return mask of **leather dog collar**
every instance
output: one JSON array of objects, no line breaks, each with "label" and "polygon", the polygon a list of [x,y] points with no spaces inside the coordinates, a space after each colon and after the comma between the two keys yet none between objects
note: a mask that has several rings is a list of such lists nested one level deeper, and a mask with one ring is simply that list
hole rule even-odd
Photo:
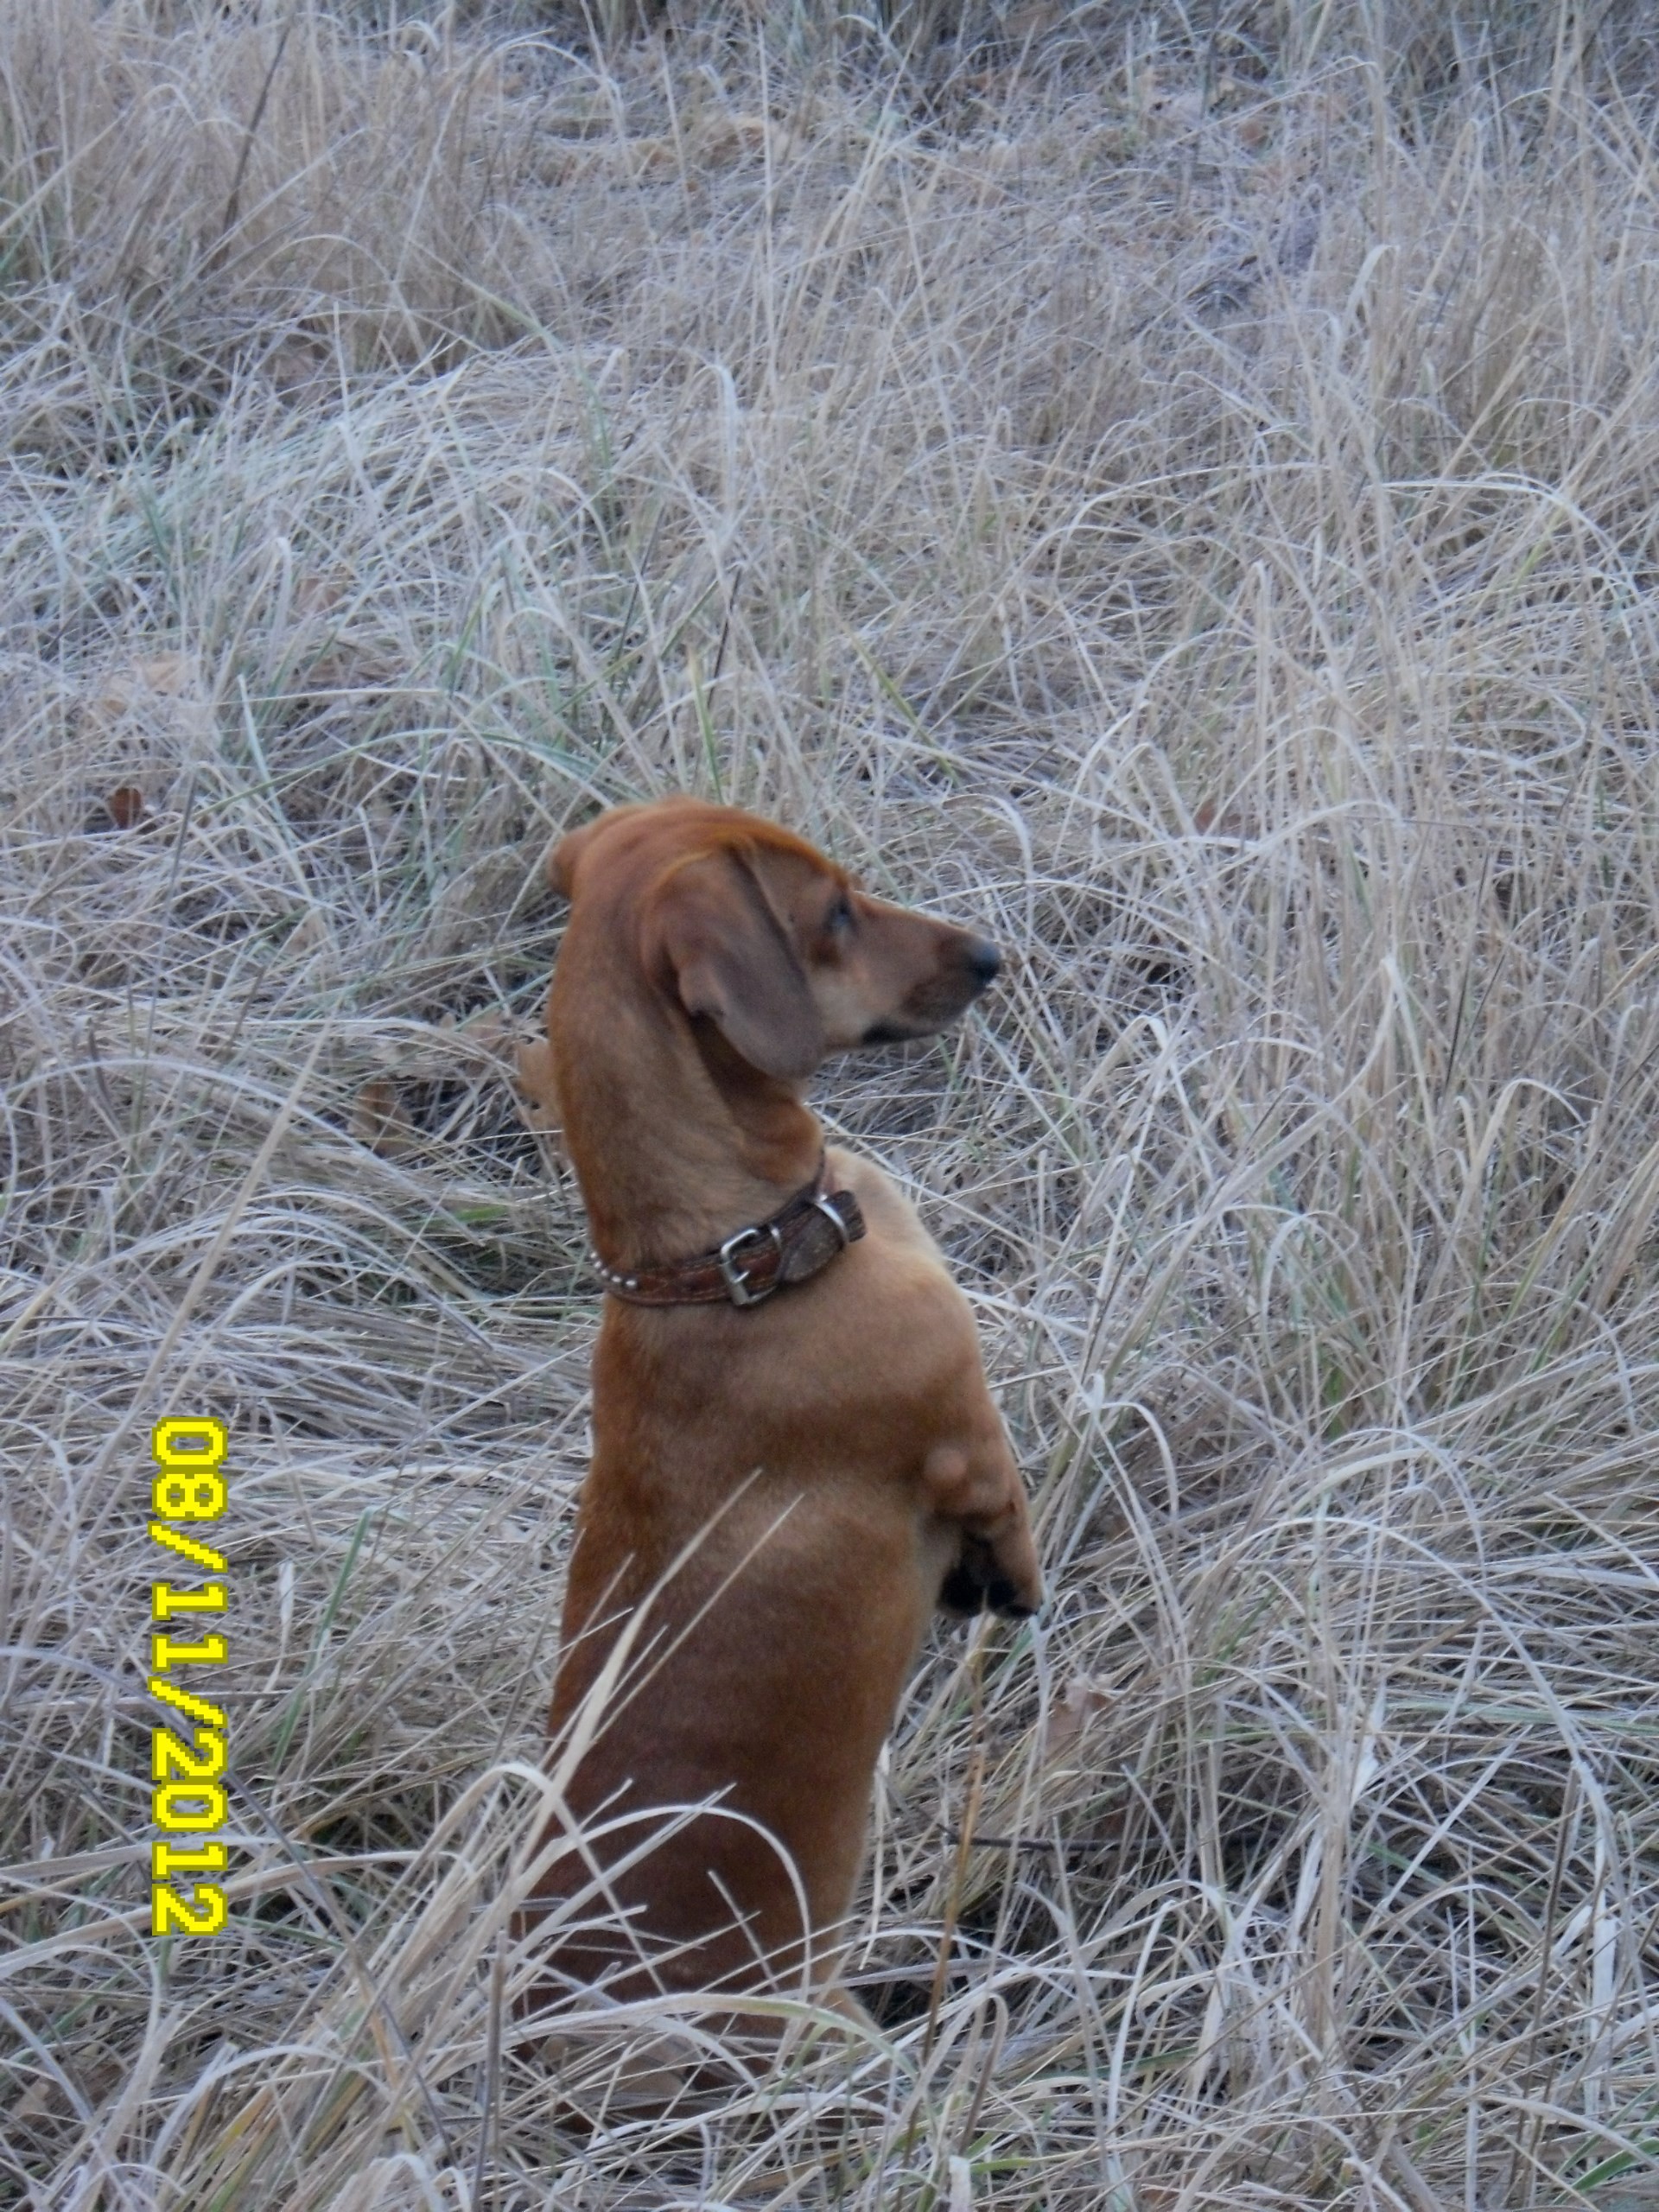
[{"label": "leather dog collar", "polygon": [[629,1275],[610,1269],[591,1249],[588,1256],[607,1292],[626,1302],[652,1306],[725,1302],[741,1307],[757,1304],[779,1288],[810,1279],[867,1231],[856,1196],[849,1190],[824,1192],[825,1167],[823,1162],[811,1181],[772,1217],[738,1230],[715,1249],[683,1262],[642,1267]]}]

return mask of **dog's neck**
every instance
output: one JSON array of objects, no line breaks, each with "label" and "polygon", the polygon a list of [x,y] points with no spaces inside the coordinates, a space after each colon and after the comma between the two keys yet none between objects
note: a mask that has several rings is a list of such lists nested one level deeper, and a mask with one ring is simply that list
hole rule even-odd
[{"label": "dog's neck", "polygon": [[607,1267],[624,1273],[710,1252],[735,1232],[779,1211],[813,1178],[823,1154],[823,1129],[794,1085],[757,1071],[733,1052],[709,1023],[690,1021],[632,967],[599,957],[566,940],[550,1003],[550,1027],[565,1146],[581,1186],[594,1248]]}]

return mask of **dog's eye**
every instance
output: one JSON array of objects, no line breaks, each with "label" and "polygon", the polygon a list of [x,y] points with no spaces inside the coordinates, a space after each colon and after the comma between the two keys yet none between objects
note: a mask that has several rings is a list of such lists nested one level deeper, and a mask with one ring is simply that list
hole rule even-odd
[{"label": "dog's eye", "polygon": [[854,916],[849,900],[843,894],[838,896],[827,914],[824,925],[828,931],[836,935],[843,934],[853,927]]}]

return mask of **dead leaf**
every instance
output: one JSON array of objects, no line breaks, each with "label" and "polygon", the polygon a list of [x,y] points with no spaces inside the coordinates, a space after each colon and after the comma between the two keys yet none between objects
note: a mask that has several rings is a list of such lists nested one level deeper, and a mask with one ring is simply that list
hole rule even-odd
[{"label": "dead leaf", "polygon": [[188,657],[175,652],[141,658],[135,664],[134,675],[143,687],[161,696],[180,696],[194,683],[195,677],[194,663]]},{"label": "dead leaf", "polygon": [[104,805],[112,824],[118,830],[125,830],[138,826],[145,814],[145,800],[142,790],[135,785],[124,784],[117,786],[105,795]]},{"label": "dead leaf", "polygon": [[525,1046],[523,1024],[498,1010],[484,1008],[458,1025],[455,1033],[456,1042],[510,1073],[516,1066],[518,1054]]},{"label": "dead leaf", "polygon": [[51,2110],[54,2101],[55,2085],[49,2077],[41,2075],[35,2080],[12,2110],[14,2121],[37,2116]]},{"label": "dead leaf", "polygon": [[126,669],[105,674],[83,699],[79,710],[105,732],[112,731],[130,718],[154,726],[168,727],[181,736],[201,734],[212,727],[197,664],[188,655],[170,652],[138,658]]},{"label": "dead leaf", "polygon": [[1090,1721],[1107,1709],[1111,1702],[1110,1692],[1095,1678],[1078,1675],[1067,1682],[1055,1707],[1051,1711],[1045,1734],[1045,1754],[1051,1758],[1076,1748]]},{"label": "dead leaf", "polygon": [[352,596],[352,579],[344,570],[302,574],[294,584],[290,603],[294,614],[307,620],[326,621],[338,615]]},{"label": "dead leaf", "polygon": [[1235,125],[1235,133],[1239,142],[1248,151],[1258,151],[1269,142],[1274,125],[1274,118],[1271,111],[1264,105],[1256,111],[1239,118]]},{"label": "dead leaf", "polygon": [[414,1123],[404,1104],[395,1083],[389,1077],[377,1077],[364,1084],[358,1091],[352,1119],[352,1134],[356,1140],[382,1157],[404,1158],[416,1147],[419,1138]]},{"label": "dead leaf", "polygon": [[329,942],[329,931],[326,917],[320,909],[313,907],[307,910],[297,921],[286,943],[285,950],[301,953],[319,950]]},{"label": "dead leaf", "polygon": [[1003,35],[1008,44],[1022,45],[1039,40],[1059,28],[1065,20],[1066,10],[1058,0],[1016,0],[1016,3],[1009,11],[1004,22]]}]

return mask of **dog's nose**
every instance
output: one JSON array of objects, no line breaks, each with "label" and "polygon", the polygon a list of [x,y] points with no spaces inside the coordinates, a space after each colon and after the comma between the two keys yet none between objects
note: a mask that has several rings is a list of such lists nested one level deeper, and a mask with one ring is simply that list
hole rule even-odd
[{"label": "dog's nose", "polygon": [[998,974],[1001,963],[1001,956],[996,945],[987,940],[976,938],[971,940],[967,949],[967,958],[969,968],[982,987],[989,984]]}]

